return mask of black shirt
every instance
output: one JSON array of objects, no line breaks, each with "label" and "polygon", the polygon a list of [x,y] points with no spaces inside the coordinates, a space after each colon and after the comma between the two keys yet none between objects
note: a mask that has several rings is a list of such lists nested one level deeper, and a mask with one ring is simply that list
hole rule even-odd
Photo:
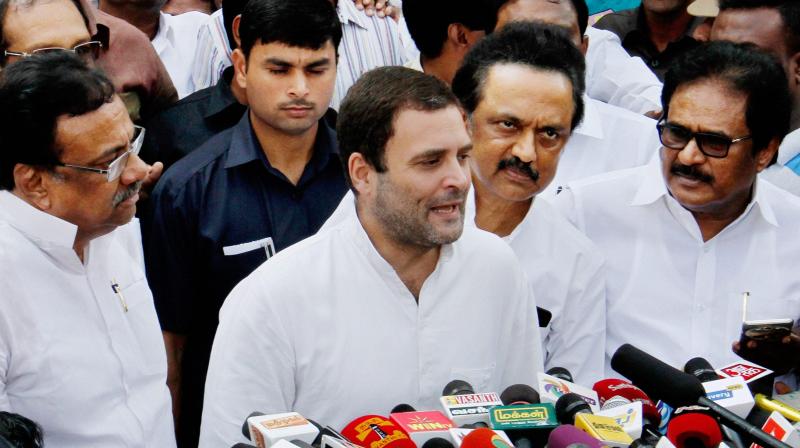
[{"label": "black shirt", "polygon": [[233,95],[230,84],[233,76],[233,67],[228,67],[216,85],[198,91],[184,98],[151,119],[145,124],[146,132],[140,157],[149,164],[162,160],[166,169],[178,160],[196,149],[214,135],[233,126],[239,121],[246,110],[246,106],[239,103]]},{"label": "black shirt", "polygon": [[662,82],[665,74],[671,63],[684,53],[696,47],[699,43],[691,37],[693,31],[704,19],[697,16],[693,19],[680,39],[669,43],[663,52],[659,52],[649,37],[649,33],[643,10],[636,8],[608,14],[600,18],[593,26],[597,28],[614,32],[621,39],[622,45],[631,56],[640,57]]},{"label": "black shirt", "polygon": [[312,156],[296,186],[270,164],[252,130],[248,113],[237,125],[213,137],[199,148],[173,165],[163,176],[153,192],[150,236],[146,244],[147,273],[162,329],[187,336],[182,366],[181,412],[178,437],[182,446],[197,446],[205,377],[221,305],[232,288],[273,254],[315,233],[336,208],[346,191],[346,186],[336,144],[335,132],[324,118],[320,120]]}]

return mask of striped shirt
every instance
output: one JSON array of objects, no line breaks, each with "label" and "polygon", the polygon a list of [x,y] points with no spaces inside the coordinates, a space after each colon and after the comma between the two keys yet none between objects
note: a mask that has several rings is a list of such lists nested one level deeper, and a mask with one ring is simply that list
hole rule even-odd
[{"label": "striped shirt", "polygon": [[195,91],[204,88],[216,85],[224,69],[232,65],[231,60],[231,51],[223,20],[222,10],[220,9],[211,14],[208,19],[199,29],[197,39],[197,47],[194,58],[192,72],[192,80]]}]

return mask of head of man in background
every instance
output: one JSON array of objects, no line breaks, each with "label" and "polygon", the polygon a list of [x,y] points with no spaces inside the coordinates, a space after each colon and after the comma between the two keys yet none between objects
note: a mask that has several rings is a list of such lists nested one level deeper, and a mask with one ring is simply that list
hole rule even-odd
[{"label": "head of man in background", "polygon": [[450,84],[465,55],[474,44],[485,36],[491,19],[492,11],[489,0],[469,0],[465,1],[447,0],[432,2],[421,0],[404,0],[403,5],[403,14],[412,38],[421,55],[419,61],[412,61],[415,67]]},{"label": "head of man in background", "polygon": [[664,117],[658,127],[662,143],[661,154],[663,176],[670,194],[686,209],[693,214],[706,241],[711,238],[742,214],[752,199],[756,175],[770,164],[788,127],[789,97],[784,75],[779,65],[769,55],[727,42],[718,42],[690,53],[666,73],[663,94]]},{"label": "head of man in background", "polygon": [[[471,162],[478,209],[478,226],[487,230],[497,226],[506,226],[500,233],[509,234],[526,214],[535,195],[546,187],[554,177],[560,155],[572,132],[583,116],[584,58],[571,41],[565,28],[535,23],[519,22],[509,24],[496,34],[479,43],[468,55],[453,81],[453,89],[467,112],[472,132],[474,148]],[[503,209],[506,213],[481,213],[481,203],[486,204],[485,211]]]},{"label": "head of man in background", "polygon": [[800,2],[789,0],[722,0],[719,4],[719,13],[711,28],[710,39],[714,41],[722,40],[740,43],[751,43],[776,57],[783,67],[788,79],[788,84],[792,99],[792,112],[790,129],[797,129],[800,125]]},{"label": "head of man in background", "polygon": [[[133,125],[122,102],[115,94],[112,83],[97,70],[88,68],[78,57],[65,52],[57,52],[34,59],[22,69],[5,69],[2,97],[3,105],[0,134],[3,150],[0,174],[0,185],[36,208],[78,226],[74,248],[79,257],[83,258],[83,250],[92,239],[103,235],[128,222],[134,216],[139,189],[150,168],[137,157],[144,130]],[[58,84],[53,78],[64,78]]]},{"label": "head of man in background", "polygon": [[495,13],[493,18],[496,22],[492,28],[499,29],[511,22],[518,21],[534,21],[546,23],[563,27],[569,30],[569,37],[585,56],[590,41],[585,35],[588,24],[588,7],[585,1],[581,0],[495,0]]}]

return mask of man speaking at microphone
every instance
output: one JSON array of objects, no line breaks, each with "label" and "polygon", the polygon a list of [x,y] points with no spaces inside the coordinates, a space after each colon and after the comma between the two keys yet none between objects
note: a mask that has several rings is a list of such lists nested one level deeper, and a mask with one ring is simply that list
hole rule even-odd
[{"label": "man speaking at microphone", "polygon": [[452,379],[465,379],[478,391],[498,391],[511,384],[531,382],[542,365],[541,348],[534,298],[511,249],[494,235],[463,226],[465,201],[470,182],[469,159],[472,146],[462,110],[447,86],[435,78],[401,67],[386,67],[366,73],[350,90],[340,109],[337,133],[345,174],[354,193],[356,213],[324,231],[281,252],[236,286],[223,305],[207,378],[200,447],[227,446],[239,440],[242,421],[253,411],[272,413],[292,410],[337,428],[360,415],[385,412],[401,401],[418,408],[435,408],[443,386]]}]

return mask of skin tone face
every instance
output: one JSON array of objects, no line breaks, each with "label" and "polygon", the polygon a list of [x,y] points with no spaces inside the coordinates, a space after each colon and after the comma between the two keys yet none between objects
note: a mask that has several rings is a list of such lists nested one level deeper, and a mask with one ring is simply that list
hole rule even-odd
[{"label": "skin tone face", "polygon": [[578,24],[577,14],[568,0],[513,0],[506,3],[499,11],[496,29],[500,29],[508,23],[515,21],[537,21],[545,23],[564,27],[570,31],[570,36],[577,47],[582,48],[582,38]]},{"label": "skin tone face", "polygon": [[662,15],[669,15],[684,11],[688,4],[688,0],[643,0],[642,4],[645,9],[655,14]]},{"label": "skin tone face", "polygon": [[512,64],[502,64],[491,68],[484,84],[480,102],[471,117],[474,148],[471,163],[476,191],[480,197],[499,202],[523,202],[527,205],[532,197],[547,187],[554,177],[561,153],[569,138],[574,108],[572,84],[567,77],[559,73],[534,69],[528,66]]},{"label": "skin tone face", "polygon": [[[90,40],[89,32],[80,13],[71,0],[41,0],[35,2],[30,6],[19,6],[11,4],[6,13],[3,24],[4,34],[9,51],[26,52],[41,48],[53,47],[70,48]],[[8,62],[13,62],[13,56]]]},{"label": "skin tone face", "polygon": [[[740,215],[750,200],[752,187],[758,173],[767,166],[777,148],[777,142],[772,142],[769,147],[753,154],[753,141],[749,139],[732,144],[726,158],[714,158],[703,155],[694,138],[681,150],[661,147],[662,172],[670,193],[683,207],[692,212],[699,224],[706,240],[710,238]],[[745,121],[746,95],[729,87],[726,83],[713,79],[705,79],[681,86],[677,89],[670,101],[667,123],[681,126],[691,131],[713,133],[732,139],[751,135]]]},{"label": "skin tone face", "polygon": [[242,51],[237,48],[234,63],[239,66],[236,74],[238,81],[247,91],[248,102],[251,109],[251,121],[257,132],[261,129],[268,128],[273,132],[289,135],[300,135],[311,130],[316,131],[317,122],[327,110],[335,87],[336,65],[336,52],[330,40],[321,48],[316,50],[291,46],[276,42],[254,45],[246,62]]},{"label": "skin tone face", "polygon": [[[37,168],[19,165],[15,168],[15,193],[42,210],[78,226],[75,250],[81,249],[89,240],[108,233],[131,220],[135,213],[141,185],[150,168],[136,155],[131,154],[121,176],[108,183],[106,175],[67,167]],[[107,169],[110,163],[129,149],[134,129],[123,103],[117,96],[112,102],[104,104],[97,110],[78,116],[62,116],[57,120],[55,145],[62,150],[58,158],[62,163],[102,169]]]},{"label": "skin tone face", "polygon": [[[755,9],[729,9],[720,11],[711,28],[711,41],[723,40],[740,43],[751,43],[779,58],[782,63],[786,65],[789,51],[786,46],[783,21],[777,9],[773,8],[759,8]],[[754,27],[755,22],[758,26]]]}]

